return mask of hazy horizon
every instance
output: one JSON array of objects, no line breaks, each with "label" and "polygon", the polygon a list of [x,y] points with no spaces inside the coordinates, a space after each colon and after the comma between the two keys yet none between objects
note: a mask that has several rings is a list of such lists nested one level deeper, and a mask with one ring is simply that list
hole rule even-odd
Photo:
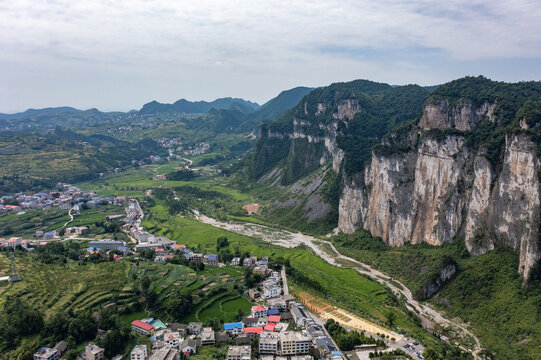
[{"label": "hazy horizon", "polygon": [[0,24],[0,113],[11,113],[33,108],[70,106],[82,109],[97,108],[103,111],[125,111],[136,109],[153,100],[168,103],[181,99],[210,101],[222,97],[237,97],[263,104],[281,91],[300,86],[317,87],[336,82],[364,79],[397,85],[414,83],[424,86],[439,84],[468,75],[483,75],[494,80],[511,82],[541,79],[541,8],[536,1],[474,1],[458,0],[435,4],[427,0],[418,0],[406,3],[396,0],[379,1],[272,1],[263,3],[242,0],[225,3],[203,0],[196,3],[180,1],[63,1],[0,0],[0,14],[3,20]]}]

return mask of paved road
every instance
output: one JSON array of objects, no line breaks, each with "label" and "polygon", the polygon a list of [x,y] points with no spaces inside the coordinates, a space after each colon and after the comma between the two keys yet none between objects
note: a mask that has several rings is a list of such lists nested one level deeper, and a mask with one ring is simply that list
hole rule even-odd
[{"label": "paved road", "polygon": [[282,266],[281,274],[283,285],[283,289],[284,295],[288,295],[289,293],[288,285],[287,282],[287,278],[286,273],[285,266]]},{"label": "paved road", "polygon": [[[265,241],[281,246],[291,248],[295,247],[301,244],[308,246],[317,255],[331,264],[340,267],[345,267],[354,269],[361,274],[367,276],[391,289],[394,293],[403,295],[406,301],[406,306],[420,317],[424,326],[429,327],[434,323],[438,324],[443,327],[451,327],[460,332],[465,337],[470,337],[474,339],[475,345],[472,353],[475,359],[479,359],[478,353],[481,349],[481,345],[479,339],[469,330],[465,324],[458,319],[448,319],[441,313],[428,304],[422,304],[415,300],[411,292],[405,285],[367,264],[347,256],[340,253],[330,241],[321,239],[299,233],[293,233],[285,230],[272,228],[260,225],[249,223],[227,223],[208,217],[202,215],[197,217],[199,221],[233,232],[249,236],[258,237]],[[351,265],[345,265],[337,260],[347,260]],[[321,246],[323,243],[331,249],[332,253]],[[471,351],[461,346],[459,347],[465,351]]]}]

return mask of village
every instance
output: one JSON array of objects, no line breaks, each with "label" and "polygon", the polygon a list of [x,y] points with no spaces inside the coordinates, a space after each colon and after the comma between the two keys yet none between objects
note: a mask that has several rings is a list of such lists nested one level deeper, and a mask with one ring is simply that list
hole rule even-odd
[{"label": "village", "polygon": [[[94,254],[120,262],[127,255],[133,255],[139,260],[138,254],[151,253],[151,257],[145,260],[160,263],[170,262],[175,256],[183,256],[189,264],[195,268],[232,266],[247,268],[264,279],[244,293],[253,303],[250,315],[237,322],[225,323],[220,331],[200,322],[180,323],[164,323],[156,318],[143,318],[132,321],[131,328],[133,333],[148,338],[152,346],[143,344],[135,345],[130,353],[130,360],[174,360],[196,355],[203,346],[227,346],[227,360],[247,360],[252,359],[275,360],[303,360],[320,359],[331,360],[350,359],[352,355],[342,353],[324,326],[326,318],[315,315],[289,293],[285,267],[278,271],[269,266],[269,259],[266,255],[258,259],[254,256],[234,257],[226,264],[215,254],[203,254],[162,236],[151,234],[140,225],[145,214],[137,200],[124,197],[105,197],[83,191],[71,185],[59,184],[65,191],[16,196],[20,209],[59,206],[70,211],[106,204],[124,206],[125,215],[122,219],[122,229],[131,241],[127,242],[110,239],[96,239],[89,241],[85,258]],[[58,232],[36,232],[34,240],[24,240],[19,237],[0,239],[0,247],[21,247],[29,251],[39,246],[46,246],[49,242],[61,240]],[[34,355],[34,360],[52,360],[61,359],[66,350],[66,342],[61,342],[53,348],[42,347]],[[391,342],[379,333],[372,339],[380,338],[380,345],[368,344],[357,346],[354,353],[362,355],[356,359],[367,359],[370,353],[387,348],[381,341]],[[104,359],[104,349],[90,342],[78,358],[86,360]],[[84,227],[66,227],[64,237],[71,234],[84,235],[88,229]],[[14,268],[13,275],[2,280],[15,281],[19,279]],[[114,360],[123,359],[119,354]],[[418,358],[423,359],[419,352]]]},{"label": "village", "polygon": [[[155,318],[146,318],[135,320],[130,324],[134,333],[148,338],[153,346],[135,345],[130,353],[130,360],[173,360],[196,355],[201,347],[214,346],[227,346],[226,360],[248,360],[252,359],[273,360],[285,360],[289,359],[302,360],[324,359],[331,360],[345,359],[325,329],[321,321],[311,314],[288,293],[285,269],[280,272],[268,268],[268,258],[247,257],[240,263],[240,258],[234,258],[229,265],[236,266],[251,267],[253,271],[266,276],[266,279],[246,293],[255,304],[251,309],[250,315],[238,322],[224,323],[222,330],[216,330],[200,322],[180,323],[165,323]],[[34,360],[52,360],[61,359],[66,344],[61,342],[54,348],[41,348],[34,355]],[[203,256],[182,248],[183,253],[194,263],[201,263],[211,266],[226,266],[213,255]],[[94,344],[88,344],[81,355],[81,359],[90,360],[103,359],[104,349]],[[154,261],[164,261],[158,253]],[[365,350],[373,350],[377,347],[369,345]],[[115,360],[123,358],[119,356]]]}]

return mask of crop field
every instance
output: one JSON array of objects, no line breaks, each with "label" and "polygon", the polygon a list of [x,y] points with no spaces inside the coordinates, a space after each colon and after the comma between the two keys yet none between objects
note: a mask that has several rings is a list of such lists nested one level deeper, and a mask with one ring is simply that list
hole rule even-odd
[{"label": "crop field", "polygon": [[[183,321],[200,321],[205,322],[214,318],[230,321],[237,313],[239,308],[245,313],[249,312],[251,304],[247,299],[239,295],[233,289],[233,285],[237,283],[242,275],[241,269],[229,267],[220,268],[207,266],[204,271],[195,272],[190,268],[185,266],[172,264],[160,264],[148,262],[141,262],[138,266],[132,265],[129,274],[129,278],[136,279],[141,279],[146,276],[150,276],[151,280],[150,288],[158,294],[159,302],[166,305],[173,291],[177,289],[183,289],[203,300],[195,306],[193,310]],[[163,319],[168,320],[167,314],[159,314]]]},{"label": "crop field", "polygon": [[135,169],[131,169],[105,179],[79,184],[80,188],[87,191],[97,192],[101,195],[112,196],[136,196],[143,197],[145,191],[152,188],[165,187],[170,188],[184,186],[192,186],[197,187],[203,190],[209,190],[216,191],[237,201],[248,201],[252,196],[238,191],[229,187],[222,177],[203,176],[190,181],[153,180],[154,175],[166,173],[174,170],[182,164],[181,162],[173,162],[168,164],[158,165],[149,165]]},{"label": "crop field", "polygon": [[245,315],[249,313],[252,303],[247,299],[239,295],[232,295],[232,293],[228,291],[224,291],[197,306],[192,313],[183,320],[185,322],[190,322],[195,321],[204,323],[215,318],[215,319],[222,320],[225,322],[229,322],[233,321],[239,310]]},{"label": "crop field", "polygon": [[23,214],[19,215],[12,213],[0,215],[0,237],[5,237],[18,236],[26,238],[32,238],[36,230],[44,230],[55,229],[63,225],[69,218],[66,210],[62,210],[58,208],[48,208],[50,209],[36,210],[25,210]]},{"label": "crop field", "polygon": [[[30,306],[40,308],[45,314],[49,315],[61,309],[77,310],[85,310],[107,302],[115,295],[120,302],[123,298],[131,297],[133,293],[127,279],[128,264],[121,262],[111,262],[79,266],[71,262],[64,265],[49,264],[45,265],[37,261],[31,255],[20,252],[15,258],[16,268],[22,281],[9,284],[3,283],[0,287],[0,308],[9,297],[18,297]],[[9,260],[5,253],[0,253],[0,275],[6,275],[10,273]]]}]

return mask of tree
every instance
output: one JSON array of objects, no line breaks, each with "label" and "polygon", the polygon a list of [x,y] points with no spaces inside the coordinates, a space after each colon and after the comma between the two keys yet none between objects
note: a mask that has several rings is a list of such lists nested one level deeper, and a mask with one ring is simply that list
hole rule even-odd
[{"label": "tree", "polygon": [[395,323],[396,319],[396,314],[393,312],[389,312],[387,315],[387,322],[389,326],[393,327]]},{"label": "tree", "polygon": [[226,236],[221,236],[217,238],[217,244],[216,248],[218,252],[221,248],[227,247],[229,246],[229,242]]}]

